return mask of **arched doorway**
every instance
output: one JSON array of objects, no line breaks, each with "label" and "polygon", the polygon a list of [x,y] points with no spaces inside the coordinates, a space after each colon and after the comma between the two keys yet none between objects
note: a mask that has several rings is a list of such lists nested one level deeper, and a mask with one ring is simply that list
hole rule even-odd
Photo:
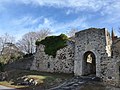
[{"label": "arched doorway", "polygon": [[90,74],[96,75],[96,58],[94,53],[90,51],[88,51],[84,53],[83,60],[83,75],[92,75]]}]

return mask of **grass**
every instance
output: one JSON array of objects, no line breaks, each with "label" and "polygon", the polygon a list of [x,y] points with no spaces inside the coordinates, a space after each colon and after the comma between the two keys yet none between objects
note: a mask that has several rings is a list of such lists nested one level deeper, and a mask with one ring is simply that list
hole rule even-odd
[{"label": "grass", "polygon": [[[31,90],[33,88],[36,90],[42,90],[46,89],[51,88],[60,84],[61,83],[62,83],[66,80],[72,77],[74,75],[70,74],[66,74],[60,73],[62,74],[58,73],[51,73],[41,72],[35,71],[21,70],[10,70],[9,72],[8,70],[8,75],[9,73],[7,80],[2,82],[0,82],[0,85],[6,86],[14,88],[22,89],[26,89],[27,88],[29,90]],[[31,78],[37,81],[38,83],[38,85],[36,86],[28,86],[13,84],[14,83],[18,82],[18,78],[23,77],[24,77],[24,76],[28,78]]]},{"label": "grass", "polygon": [[10,81],[1,81],[0,84],[1,85],[14,88],[24,88],[28,86],[24,86],[20,85],[19,86],[15,85],[10,85],[14,82]]}]

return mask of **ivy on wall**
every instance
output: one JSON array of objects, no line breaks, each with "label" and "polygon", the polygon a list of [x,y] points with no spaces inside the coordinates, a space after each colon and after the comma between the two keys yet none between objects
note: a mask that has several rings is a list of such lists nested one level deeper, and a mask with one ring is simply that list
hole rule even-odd
[{"label": "ivy on wall", "polygon": [[45,45],[45,53],[49,55],[52,55],[54,58],[56,55],[57,50],[58,50],[65,47],[66,45],[67,47],[67,43],[66,43],[68,39],[68,37],[64,34],[62,34],[58,36],[49,36],[45,38],[45,39],[40,41],[36,41],[36,45],[39,46],[40,44]]}]

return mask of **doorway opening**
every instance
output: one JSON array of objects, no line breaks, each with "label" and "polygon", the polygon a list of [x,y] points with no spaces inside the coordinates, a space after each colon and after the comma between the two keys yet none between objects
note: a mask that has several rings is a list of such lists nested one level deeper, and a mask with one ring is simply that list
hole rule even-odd
[{"label": "doorway opening", "polygon": [[88,51],[84,53],[83,60],[83,75],[96,75],[96,58],[94,53],[90,51]]}]

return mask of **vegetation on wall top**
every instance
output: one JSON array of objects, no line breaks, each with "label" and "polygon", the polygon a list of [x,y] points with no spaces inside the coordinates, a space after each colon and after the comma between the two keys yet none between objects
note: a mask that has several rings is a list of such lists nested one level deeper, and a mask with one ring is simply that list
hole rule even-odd
[{"label": "vegetation on wall top", "polygon": [[49,55],[52,55],[54,58],[56,55],[57,50],[58,50],[65,47],[66,46],[67,46],[66,40],[67,42],[68,38],[65,34],[62,34],[58,36],[49,36],[44,39],[45,40],[40,41],[36,41],[36,45],[39,46],[41,44],[45,45],[45,53]]}]

